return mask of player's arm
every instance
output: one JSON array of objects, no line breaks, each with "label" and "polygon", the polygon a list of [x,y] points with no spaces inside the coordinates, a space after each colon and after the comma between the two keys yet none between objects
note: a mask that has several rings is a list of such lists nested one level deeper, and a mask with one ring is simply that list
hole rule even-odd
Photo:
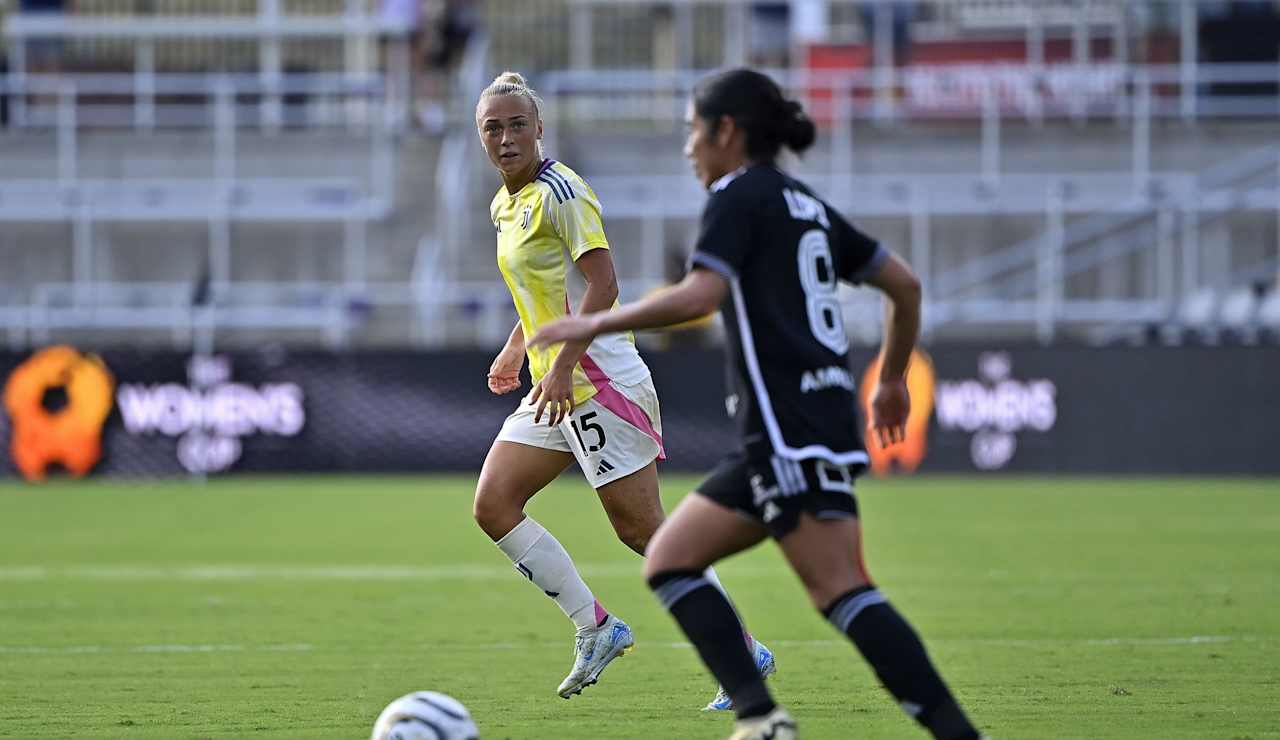
[{"label": "player's arm", "polygon": [[529,340],[530,346],[542,346],[563,341],[588,341],[596,335],[623,331],[656,328],[677,324],[712,313],[719,307],[728,290],[728,283],[722,276],[711,270],[695,267],[680,283],[661,290],[642,299],[606,312],[565,318],[542,327]]},{"label": "player's arm", "polygon": [[525,358],[525,345],[522,324],[517,320],[508,340],[491,365],[487,378],[488,388],[494,393],[500,395],[518,389],[520,385],[519,374]]},{"label": "player's arm", "polygon": [[921,317],[921,283],[909,267],[896,255],[888,253],[876,270],[865,281],[880,290],[887,297],[884,340],[882,344],[880,378],[871,399],[871,417],[868,425],[883,447],[905,439],[905,425],[911,408],[905,377],[912,352],[918,339]]}]

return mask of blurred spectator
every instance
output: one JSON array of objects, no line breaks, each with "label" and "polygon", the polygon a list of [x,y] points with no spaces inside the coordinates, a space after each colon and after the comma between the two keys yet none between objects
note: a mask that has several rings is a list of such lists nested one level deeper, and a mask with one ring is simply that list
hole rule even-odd
[{"label": "blurred spectator", "polygon": [[468,44],[480,26],[480,3],[476,0],[432,0],[428,6],[427,25],[428,30],[425,35],[425,57],[427,69],[425,79],[426,95],[417,112],[419,122],[427,132],[441,133],[447,124],[446,102],[449,76],[461,59]]},{"label": "blurred spectator", "polygon": [[860,13],[868,42],[873,44],[877,43],[876,38],[877,15],[882,13],[887,16],[891,30],[891,39],[893,46],[893,65],[901,67],[909,62],[911,42],[911,24],[915,17],[915,3],[904,0],[892,2],[863,2],[860,6]]},{"label": "blurred spectator", "polygon": [[785,67],[789,65],[790,57],[790,4],[785,2],[757,2],[752,4],[750,12],[749,52],[750,64],[759,67]]},{"label": "blurred spectator", "polygon": [[406,109],[412,110],[417,93],[418,78],[423,66],[423,0],[380,0],[378,17],[384,31],[380,41],[382,64],[388,83],[393,91],[407,90],[408,98],[405,102]]}]

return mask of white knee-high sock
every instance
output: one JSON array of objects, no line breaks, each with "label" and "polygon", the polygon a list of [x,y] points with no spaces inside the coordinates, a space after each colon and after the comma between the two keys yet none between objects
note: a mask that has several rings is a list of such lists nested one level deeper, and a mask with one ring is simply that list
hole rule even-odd
[{"label": "white knee-high sock", "polygon": [[547,530],[527,515],[521,522],[495,544],[515,563],[516,569],[556,602],[579,630],[596,627],[608,616],[581,577],[565,549]]},{"label": "white knee-high sock", "polygon": [[739,611],[737,609],[736,605],[725,589],[713,567],[708,567],[704,572],[704,577],[719,591],[723,594],[733,610],[741,628],[749,649],[754,649],[754,638],[747,629]]}]

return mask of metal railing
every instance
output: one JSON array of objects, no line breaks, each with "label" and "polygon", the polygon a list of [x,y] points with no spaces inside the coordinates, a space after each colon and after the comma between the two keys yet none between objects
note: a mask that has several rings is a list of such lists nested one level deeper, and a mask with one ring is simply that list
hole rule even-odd
[{"label": "metal railing", "polygon": [[[145,112],[154,109],[156,98],[165,93],[188,93],[198,83],[194,80],[206,74],[234,76],[240,89],[249,87],[249,76],[256,77],[256,94],[261,96],[262,120],[269,126],[281,126],[288,96],[313,92],[312,82],[320,80],[329,88],[336,77],[355,87],[383,78],[379,69],[385,65],[389,81],[385,94],[403,103],[410,99],[410,27],[368,11],[362,3],[348,0],[344,12],[326,14],[286,13],[279,0],[263,0],[255,15],[147,15],[91,16],[59,14],[15,13],[5,19],[9,88],[33,94],[58,83],[37,75],[32,81],[28,63],[31,44],[91,40],[126,43],[130,50],[132,73],[101,82],[103,94],[128,95],[138,101],[141,125],[155,125]],[[251,43],[255,51],[248,70],[225,70],[206,63],[195,74],[173,75],[157,71],[157,47],[172,43],[193,44],[210,41]],[[290,42],[319,41],[338,43],[342,51],[317,74],[298,73],[286,57]],[[28,123],[26,94],[10,98],[10,116],[16,125]],[[385,63],[379,61],[378,46],[381,40],[388,42]],[[166,85],[182,88],[165,90]]]}]

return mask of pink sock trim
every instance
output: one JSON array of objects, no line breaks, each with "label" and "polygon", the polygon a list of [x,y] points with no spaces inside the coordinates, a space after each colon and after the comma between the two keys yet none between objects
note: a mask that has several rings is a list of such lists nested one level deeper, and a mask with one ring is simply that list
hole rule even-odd
[{"label": "pink sock trim", "polygon": [[607,619],[609,614],[603,607],[597,599],[594,603],[596,623],[597,627],[601,626]]}]

